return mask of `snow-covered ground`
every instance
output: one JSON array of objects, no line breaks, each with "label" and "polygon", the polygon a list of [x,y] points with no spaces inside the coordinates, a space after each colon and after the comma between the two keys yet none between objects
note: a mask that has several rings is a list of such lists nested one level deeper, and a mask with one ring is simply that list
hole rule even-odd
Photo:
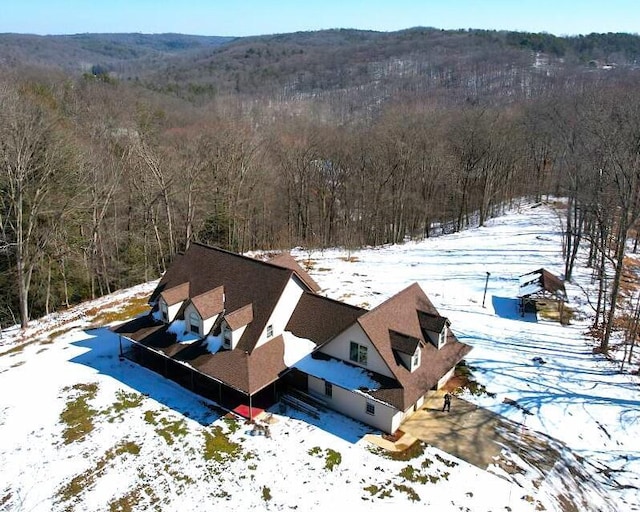
[{"label": "snow-covered ground", "polygon": [[[391,506],[442,511],[562,510],[550,494],[563,484],[558,475],[549,473],[545,485],[508,481],[497,470],[484,471],[429,446],[406,460],[391,460],[362,438],[371,429],[333,413],[316,420],[299,413],[273,411],[269,437],[255,434],[249,424],[226,418],[210,403],[146,369],[118,358],[118,338],[105,328],[89,329],[95,304],[86,304],[69,312],[42,319],[21,335],[17,329],[3,331],[0,343],[0,423],[0,510],[265,510],[324,510],[338,505],[353,510],[387,509]],[[573,284],[567,284],[570,305],[579,313],[570,325],[518,317],[514,303],[520,275],[542,267],[561,275],[560,224],[555,211],[545,206],[523,209],[492,221],[485,227],[420,242],[358,251],[328,250],[320,252],[293,251],[298,261],[312,260],[311,274],[329,297],[371,308],[417,280],[442,314],[450,318],[457,337],[475,347],[466,360],[490,393],[465,398],[565,443],[594,474],[593,510],[640,510],[640,408],[638,376],[618,373],[616,364],[592,353],[592,342],[584,335],[590,321],[584,290],[593,289],[589,271],[579,267]],[[98,301],[103,311],[133,295],[149,293],[155,282]],[[92,426],[74,419],[73,411],[84,411]],[[53,329],[60,329],[58,337],[47,339]]]}]

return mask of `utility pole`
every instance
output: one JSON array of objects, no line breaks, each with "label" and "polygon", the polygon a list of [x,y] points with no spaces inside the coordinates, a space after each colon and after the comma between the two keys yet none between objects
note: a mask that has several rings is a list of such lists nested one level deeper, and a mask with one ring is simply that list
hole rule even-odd
[{"label": "utility pole", "polygon": [[490,276],[490,272],[487,271],[486,274],[485,286],[484,291],[482,305],[483,309],[485,306],[485,300],[487,291],[489,276]]}]

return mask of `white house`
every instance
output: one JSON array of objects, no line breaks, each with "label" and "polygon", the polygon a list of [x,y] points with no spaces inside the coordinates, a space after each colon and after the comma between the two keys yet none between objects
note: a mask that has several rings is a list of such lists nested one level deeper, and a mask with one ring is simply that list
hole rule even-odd
[{"label": "white house", "polygon": [[[456,365],[469,351],[470,347],[458,341],[449,328],[449,321],[440,315],[417,283],[412,285],[370,311],[323,297],[318,286],[290,255],[283,254],[267,262],[194,243],[186,253],[178,257],[164,275],[150,299],[152,314],[131,320],[115,329],[129,347],[134,359],[227,407],[248,410],[272,405],[292,386],[320,399],[329,407],[386,432],[395,432],[405,418],[421,405],[427,392],[442,386],[451,375]],[[184,343],[183,334],[196,341]]]}]

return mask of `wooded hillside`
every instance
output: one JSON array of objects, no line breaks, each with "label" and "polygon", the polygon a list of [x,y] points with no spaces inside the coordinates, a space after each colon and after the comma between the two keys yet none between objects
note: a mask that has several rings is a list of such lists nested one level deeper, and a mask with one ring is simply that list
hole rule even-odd
[{"label": "wooded hillside", "polygon": [[0,323],[23,321],[78,301],[159,276],[176,254],[195,240],[235,250],[377,245],[459,230],[500,213],[515,197],[553,194],[570,197],[566,221],[566,276],[570,278],[578,243],[590,243],[595,277],[610,276],[594,303],[605,350],[621,292],[625,242],[636,235],[639,200],[640,145],[639,38],[625,34],[595,34],[571,39],[548,35],[484,31],[444,31],[423,28],[391,33],[338,30],[231,39],[172,35],[107,35],[49,36],[0,35],[0,159],[2,166],[0,177]]}]

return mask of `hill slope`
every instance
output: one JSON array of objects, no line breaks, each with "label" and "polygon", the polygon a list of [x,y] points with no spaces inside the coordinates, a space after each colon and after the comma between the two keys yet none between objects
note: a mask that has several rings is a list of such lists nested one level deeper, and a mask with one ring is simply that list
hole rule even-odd
[{"label": "hill slope", "polygon": [[[0,399],[0,463],[3,479],[0,502],[4,509],[46,511],[73,508],[87,510],[252,510],[297,508],[313,511],[335,506],[336,495],[351,510],[387,510],[390,505],[408,510],[422,510],[430,505],[440,511],[633,510],[639,506],[637,490],[640,482],[640,454],[635,442],[640,432],[636,406],[638,377],[618,372],[616,364],[593,355],[584,332],[589,323],[585,294],[590,288],[590,272],[583,270],[567,288],[570,302],[577,314],[569,327],[545,320],[527,321],[505,307],[517,289],[518,275],[542,266],[554,271],[561,265],[561,229],[554,210],[541,206],[493,220],[485,227],[410,244],[352,252],[349,259],[339,250],[296,254],[315,263],[311,272],[328,296],[371,307],[417,279],[442,313],[450,318],[456,335],[475,347],[468,360],[480,385],[493,393],[463,394],[468,399],[520,422],[523,412],[509,404],[516,402],[533,412],[516,434],[533,441],[537,430],[562,440],[572,451],[559,452],[563,458],[536,467],[530,454],[502,453],[511,467],[492,465],[483,470],[425,445],[396,458],[385,455],[364,439],[367,427],[330,412],[318,420],[290,411],[272,410],[271,438],[253,435],[252,426],[228,417],[215,406],[158,375],[118,357],[118,338],[106,328],[91,328],[90,323],[113,320],[111,313],[136,295],[143,304],[154,283],[82,305],[82,315],[54,315],[35,323],[19,342],[16,329],[2,332],[0,343],[11,351],[0,356],[0,386],[6,391]],[[486,309],[480,305],[486,270],[492,273]],[[542,367],[532,362],[532,356],[543,356],[547,363]]]}]

